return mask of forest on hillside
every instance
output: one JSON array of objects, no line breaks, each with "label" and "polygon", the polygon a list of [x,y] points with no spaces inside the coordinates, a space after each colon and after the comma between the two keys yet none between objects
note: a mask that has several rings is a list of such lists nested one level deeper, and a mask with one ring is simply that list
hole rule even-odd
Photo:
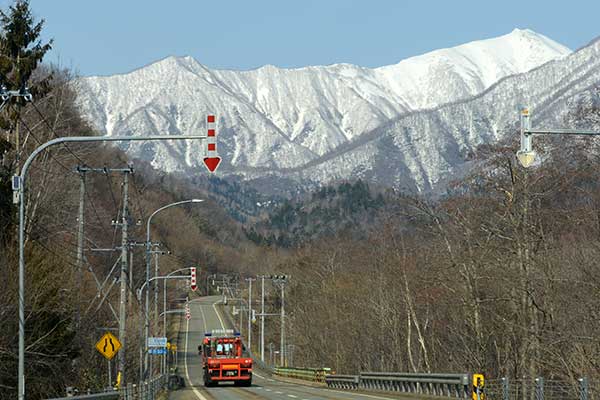
[{"label": "forest on hillside", "polygon": [[[73,145],[56,147],[40,156],[33,166],[28,181],[26,224],[26,379],[31,399],[64,395],[65,386],[98,389],[106,385],[106,361],[92,349],[104,327],[117,326],[109,306],[118,304],[118,290],[113,290],[100,308],[96,280],[114,282],[118,274],[109,272],[118,259],[118,251],[95,252],[120,246],[121,230],[111,222],[123,219],[123,176],[118,173],[86,174],[84,263],[81,282],[77,269],[78,212],[81,177],[75,167],[134,168],[129,189],[130,240],[144,241],[144,222],[153,211],[170,202],[194,198],[206,199],[202,205],[175,208],[153,220],[152,238],[172,253],[160,256],[161,273],[195,265],[200,267],[200,283],[215,272],[246,277],[262,274],[288,274],[286,342],[292,346],[294,366],[329,367],[340,373],[356,373],[362,370],[421,372],[483,372],[489,377],[545,377],[574,381],[581,376],[600,380],[600,242],[599,145],[593,140],[540,140],[541,161],[531,169],[524,169],[515,162],[516,140],[480,147],[473,161],[478,166],[471,174],[454,183],[444,196],[432,199],[375,186],[365,181],[343,182],[289,199],[270,199],[240,182],[198,176],[189,182],[160,172],[108,145]],[[97,135],[79,115],[70,83],[72,72],[44,63],[44,56],[52,44],[40,40],[44,21],[33,18],[25,0],[0,14],[0,76],[7,87],[20,89],[26,82],[33,96],[32,103],[18,99],[0,111],[2,162],[0,169],[0,275],[0,364],[0,399],[14,398],[17,389],[17,271],[16,212],[10,180],[37,146],[60,135]],[[144,280],[144,249],[133,246],[131,272],[126,375],[135,381],[139,367],[141,309],[134,292]],[[572,120],[600,119],[600,108],[574,109]],[[267,343],[279,343],[279,319],[267,319]],[[277,310],[281,300],[277,291],[269,287],[267,303],[270,311]],[[31,31],[26,42],[20,40],[14,23]],[[183,287],[169,294],[172,305],[187,292]],[[25,56],[32,63],[16,63]]]}]

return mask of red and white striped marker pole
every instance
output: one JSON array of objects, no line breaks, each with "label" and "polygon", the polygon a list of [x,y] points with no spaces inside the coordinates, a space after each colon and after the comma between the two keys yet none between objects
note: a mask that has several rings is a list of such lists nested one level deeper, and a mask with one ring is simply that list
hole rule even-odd
[{"label": "red and white striped marker pole", "polygon": [[196,273],[196,268],[191,266],[190,287],[192,291],[196,291],[197,290]]},{"label": "red and white striped marker pole", "polygon": [[221,159],[218,155],[216,147],[216,119],[214,115],[207,115],[207,150],[206,157],[204,157],[203,161],[209,172],[214,173],[218,167],[221,161]]}]

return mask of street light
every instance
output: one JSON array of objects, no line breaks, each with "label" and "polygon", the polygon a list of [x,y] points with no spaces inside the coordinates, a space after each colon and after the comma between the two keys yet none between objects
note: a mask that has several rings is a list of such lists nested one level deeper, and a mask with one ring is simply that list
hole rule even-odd
[{"label": "street light", "polygon": [[[207,135],[155,135],[151,136],[83,136],[61,137],[51,140],[37,147],[30,155],[25,162],[21,171],[20,175],[15,177],[13,181],[13,190],[18,193],[19,207],[19,227],[18,231],[19,241],[19,317],[18,382],[18,400],[24,400],[25,396],[25,263],[24,248],[25,212],[24,195],[26,188],[26,180],[28,171],[31,164],[37,156],[46,149],[54,145],[66,143],[105,142],[112,141],[116,142],[135,141],[158,141],[175,140],[206,139]],[[124,341],[124,337],[119,339]],[[121,355],[119,359],[124,359]],[[121,351],[125,351],[124,347]]]},{"label": "street light", "polygon": [[[160,212],[166,209],[176,206],[189,203],[200,203],[204,201],[200,199],[190,199],[171,203],[159,208],[153,212],[147,220],[146,233],[146,274],[145,285],[149,285],[150,277],[151,249],[152,245],[150,238],[150,225],[153,217]],[[148,315],[149,311],[149,291],[146,291],[145,306],[145,332],[144,336],[146,340],[144,347],[145,351],[144,362],[144,368],[145,374],[148,370],[148,347],[147,340],[149,333],[149,319]]]},{"label": "street light", "polygon": [[522,166],[526,168],[532,165],[536,158],[536,154],[532,147],[532,143],[533,135],[553,135],[598,136],[600,135],[600,131],[573,129],[548,129],[544,128],[540,129],[532,129],[530,123],[530,113],[528,109],[523,109],[521,112],[520,126],[521,141],[521,145],[520,149],[517,153],[517,157]]},{"label": "street light", "polygon": [[[172,276],[173,272],[174,273],[180,272],[191,268],[187,267],[189,268],[184,268],[173,271],[165,276],[157,276],[153,277],[143,284],[137,291],[137,295],[138,301],[141,301],[142,295],[145,289],[149,288],[149,283],[153,281],[161,279],[165,281],[165,285],[167,279],[188,279],[191,277],[187,275],[177,276]],[[146,353],[143,358],[146,360],[148,349],[147,345],[148,341],[148,333],[146,330],[145,335],[140,334],[140,337],[145,341],[144,345],[140,346],[140,368],[139,372],[140,376],[140,381],[142,381],[144,376],[144,367],[141,362],[142,356],[142,347]],[[149,318],[148,314],[145,311],[145,319],[148,320]]]}]

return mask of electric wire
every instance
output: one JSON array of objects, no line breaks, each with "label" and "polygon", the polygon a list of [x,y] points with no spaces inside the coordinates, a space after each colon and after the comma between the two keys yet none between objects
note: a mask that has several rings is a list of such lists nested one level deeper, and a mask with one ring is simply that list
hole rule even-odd
[{"label": "electric wire", "polygon": [[[33,132],[28,125],[19,114],[17,114],[17,118],[26,129],[29,133],[39,145],[42,145],[44,142],[41,141]],[[49,154],[50,159],[51,158],[59,165],[64,169],[68,171],[70,171],[70,169],[60,162],[56,157],[51,154]]]},{"label": "electric wire", "polygon": [[[55,130],[50,124],[40,111],[34,102],[32,100],[31,104],[47,127],[48,127],[55,138],[59,138],[59,137]],[[68,143],[63,143],[65,149],[83,165],[87,164],[78,156],[72,150],[67,144]]]}]

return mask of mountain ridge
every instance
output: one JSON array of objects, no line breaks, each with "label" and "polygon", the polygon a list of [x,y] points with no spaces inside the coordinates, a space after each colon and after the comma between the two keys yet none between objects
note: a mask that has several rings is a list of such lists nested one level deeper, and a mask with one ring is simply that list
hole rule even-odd
[{"label": "mountain ridge", "polygon": [[[169,57],[131,73],[106,77],[81,78],[75,82],[78,95],[78,103],[87,119],[99,130],[107,134],[165,134],[204,130],[204,114],[215,113],[219,116],[219,150],[224,160],[220,173],[254,179],[264,171],[283,175],[347,152],[379,135],[396,121],[416,113],[422,113],[481,95],[520,69],[504,65],[516,57],[528,58],[520,66],[534,69],[548,62],[568,57],[570,50],[563,46],[529,30],[515,30],[501,37],[471,42],[454,48],[438,50],[405,60],[397,64],[371,69],[350,64],[334,64],[326,67],[312,66],[295,69],[282,69],[269,65],[250,71],[212,70],[190,57]],[[122,147],[132,156],[151,162],[154,167],[170,172],[185,172],[200,166],[203,150],[200,143],[181,143],[161,145],[131,143]],[[376,70],[393,68],[412,59],[432,57],[438,61],[431,63],[434,75],[427,75],[428,94],[408,90],[403,98],[397,88],[395,94],[378,80]],[[449,59],[474,47],[475,61],[492,55],[492,63],[447,64]],[[483,70],[493,74],[503,74],[487,88]],[[499,50],[502,56],[493,55]]]}]

